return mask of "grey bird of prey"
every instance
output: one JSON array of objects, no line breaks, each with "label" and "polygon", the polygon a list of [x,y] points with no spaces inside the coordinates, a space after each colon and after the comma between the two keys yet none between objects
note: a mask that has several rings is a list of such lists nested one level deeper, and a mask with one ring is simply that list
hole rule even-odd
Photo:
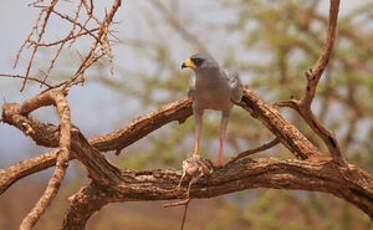
[{"label": "grey bird of prey", "polygon": [[202,117],[205,109],[210,109],[220,111],[222,112],[221,126],[220,131],[220,139],[219,158],[216,165],[222,166],[224,163],[222,158],[224,142],[224,138],[232,107],[233,107],[233,102],[240,102],[243,93],[242,84],[239,75],[236,71],[228,69],[222,69],[212,56],[205,54],[199,54],[201,53],[193,55],[182,64],[181,68],[190,68],[195,72],[195,76],[190,79],[188,90],[188,96],[193,98],[193,112],[195,119],[195,144],[194,155],[198,155],[199,144],[200,142],[200,137],[202,126]]}]

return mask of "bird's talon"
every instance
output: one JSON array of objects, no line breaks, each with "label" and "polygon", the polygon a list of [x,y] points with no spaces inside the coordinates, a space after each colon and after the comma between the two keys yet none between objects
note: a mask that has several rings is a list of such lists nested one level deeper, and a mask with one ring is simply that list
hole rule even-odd
[{"label": "bird's talon", "polygon": [[225,165],[224,161],[220,160],[218,160],[217,162],[216,160],[215,166],[218,167],[223,167]]}]

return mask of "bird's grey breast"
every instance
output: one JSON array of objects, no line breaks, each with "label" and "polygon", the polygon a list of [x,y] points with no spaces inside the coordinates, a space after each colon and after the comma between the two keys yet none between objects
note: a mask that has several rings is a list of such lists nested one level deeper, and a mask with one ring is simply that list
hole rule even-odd
[{"label": "bird's grey breast", "polygon": [[205,72],[196,73],[195,83],[194,102],[199,108],[203,109],[226,110],[230,108],[232,103],[230,99],[231,97],[231,91],[228,83],[225,78],[219,70],[214,72],[204,73]]}]

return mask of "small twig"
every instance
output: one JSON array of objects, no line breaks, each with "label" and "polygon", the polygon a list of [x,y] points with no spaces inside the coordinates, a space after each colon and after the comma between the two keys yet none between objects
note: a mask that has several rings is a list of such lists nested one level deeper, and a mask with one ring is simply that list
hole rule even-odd
[{"label": "small twig", "polygon": [[84,60],[72,78],[65,84],[64,88],[68,87],[72,83],[80,76],[84,73],[84,72],[92,63],[92,59],[94,58],[94,54],[97,47],[100,42],[101,44],[101,39],[104,35],[105,29],[105,24],[110,24],[116,12],[120,6],[121,4],[121,0],[116,0],[113,4],[111,9],[109,13],[106,16],[104,22],[100,26],[97,37],[98,37],[98,40],[93,44],[89,53]]},{"label": "small twig", "polygon": [[172,202],[171,202],[163,205],[164,209],[165,208],[175,207],[185,205],[192,199],[190,198],[188,198],[180,201]]},{"label": "small twig", "polygon": [[[0,74],[0,77],[4,77],[15,78],[25,79],[27,77],[25,76],[14,74]],[[45,82],[37,78],[33,77],[28,77],[28,79],[39,83],[48,87],[48,88],[52,87],[52,86]]]},{"label": "small twig", "polygon": [[183,230],[184,228],[185,223],[186,219],[187,212],[191,198],[190,200],[189,198],[187,202],[184,206],[184,211],[182,221],[181,228],[179,229]]},{"label": "small twig", "polygon": [[113,76],[114,72],[113,58],[111,44],[108,37],[109,30],[108,29],[108,24],[106,24],[105,27],[104,38],[105,42],[107,45],[107,49],[110,62],[110,71]]},{"label": "small twig", "polygon": [[264,151],[271,148],[276,145],[280,142],[280,140],[277,136],[276,138],[269,142],[263,145],[256,148],[247,150],[239,154],[235,157],[228,160],[226,164],[229,164],[253,154]]},{"label": "small twig", "polygon": [[[46,9],[46,14],[44,18],[44,20],[41,31],[38,36],[37,42],[38,44],[41,40],[45,31],[46,26],[51,13],[55,5],[57,4],[58,0],[53,0],[50,5]],[[38,46],[34,46],[27,68],[24,81],[23,82],[20,91],[21,93],[24,89],[31,69],[31,68],[33,61],[34,58],[38,48]]]},{"label": "small twig", "polygon": [[[45,82],[54,66],[55,63],[63,48],[66,42],[67,41],[63,41],[57,51],[55,56],[52,60],[43,80]],[[71,31],[68,33],[67,38],[73,36],[73,35],[75,31],[76,25],[78,19],[82,4],[82,1],[78,6],[78,7],[76,11],[73,25]]]},{"label": "small twig", "polygon": [[62,42],[59,47],[56,53],[54,58],[53,58],[47,71],[43,79],[43,81],[44,83],[47,79],[50,73],[53,68],[55,63],[63,48],[65,44],[65,42]]},{"label": "small twig", "polygon": [[19,60],[19,58],[23,50],[23,49],[28,42],[29,42],[31,38],[38,26],[42,15],[43,15],[44,11],[44,9],[43,8],[40,12],[32,29],[28,35],[26,39],[22,45],[21,46],[17,53],[14,64],[13,63],[13,68],[16,68],[17,64]]},{"label": "small twig", "polygon": [[[83,77],[82,79],[78,81],[73,81],[77,79],[76,78],[70,79],[66,81],[62,82],[52,86],[49,88],[44,90],[42,93],[44,93],[53,89],[60,88],[58,87],[65,86],[64,89],[65,89],[74,85],[85,82],[84,81],[84,75],[80,75]],[[85,69],[92,65],[100,59],[104,54],[103,53],[99,55],[98,55],[93,59],[89,62],[91,63],[86,63],[85,67],[84,67]]]},{"label": "small twig", "polygon": [[[89,31],[90,30],[81,24],[82,23],[76,22],[76,25],[80,27],[83,31],[84,30],[97,41],[99,41],[101,43],[100,39],[98,39],[98,37],[94,34]],[[66,15],[64,15],[54,10],[52,12],[61,18],[66,20],[70,22],[70,23],[74,23],[74,19],[73,19]]]},{"label": "small twig", "polygon": [[84,7],[85,8],[88,15],[95,20],[97,24],[101,25],[101,23],[98,18],[93,15],[93,10],[94,8],[93,1],[91,0],[90,3],[91,6],[88,6],[88,4],[86,0],[82,0]]},{"label": "small twig", "polygon": [[81,32],[71,36],[67,36],[63,39],[54,42],[48,43],[38,43],[32,40],[28,41],[31,44],[36,45],[42,47],[42,46],[46,47],[58,45],[58,44],[70,41],[70,40],[74,40],[79,37],[81,37],[90,33],[97,31],[100,28],[96,28],[83,32]]},{"label": "small twig", "polygon": [[187,198],[187,199],[180,201],[169,203],[164,205],[163,207],[166,208],[181,206],[184,206],[184,210],[183,214],[181,228],[179,229],[183,230],[184,228],[185,223],[186,219],[187,212],[189,204],[191,200],[191,198]]}]

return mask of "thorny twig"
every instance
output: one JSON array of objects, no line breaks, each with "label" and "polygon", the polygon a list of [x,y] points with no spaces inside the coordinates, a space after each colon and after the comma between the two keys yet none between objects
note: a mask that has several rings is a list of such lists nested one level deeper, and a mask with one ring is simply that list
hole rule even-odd
[{"label": "thorny twig", "polygon": [[[52,0],[49,5],[40,5],[38,4],[44,1],[36,1],[28,5],[41,10],[32,29],[17,53],[14,65],[14,69],[18,62],[24,47],[32,47],[32,52],[28,62],[25,75],[22,77],[23,81],[20,91],[23,91],[28,80],[36,80],[29,77],[33,62],[39,47],[53,47],[58,46],[55,56],[51,60],[42,82],[37,81],[48,88],[42,92],[44,92],[63,86],[64,86],[64,89],[83,81],[76,79],[80,77],[83,77],[85,70],[98,60],[102,55],[96,55],[96,49],[99,45],[104,51],[103,53],[109,57],[110,63],[110,71],[113,75],[114,70],[112,49],[111,41],[109,37],[110,32],[109,27],[112,23],[112,20],[117,10],[121,4],[121,0],[115,0],[110,11],[102,20],[93,14],[94,5],[92,0],[90,4],[85,0],[78,1],[74,17],[60,13],[55,7],[59,0]],[[91,47],[91,49],[86,57],[82,62],[80,66],[70,80],[69,80],[51,85],[46,82],[50,73],[54,67],[57,60],[65,46],[65,43],[71,41],[70,48],[76,39],[86,35],[88,35],[95,40]],[[53,16],[56,16],[72,24],[70,31],[68,31],[65,37],[51,42],[42,42],[47,33],[47,24]],[[88,28],[87,26],[90,19],[94,19],[96,25],[93,25],[93,28]],[[89,17],[81,23],[78,19],[82,18],[84,12]],[[37,37],[36,40],[32,40],[33,35]],[[82,6],[84,7],[85,11],[81,11]],[[77,26],[81,29],[76,32]],[[42,24],[39,23],[43,20]],[[36,32],[40,29],[39,33]]]}]

